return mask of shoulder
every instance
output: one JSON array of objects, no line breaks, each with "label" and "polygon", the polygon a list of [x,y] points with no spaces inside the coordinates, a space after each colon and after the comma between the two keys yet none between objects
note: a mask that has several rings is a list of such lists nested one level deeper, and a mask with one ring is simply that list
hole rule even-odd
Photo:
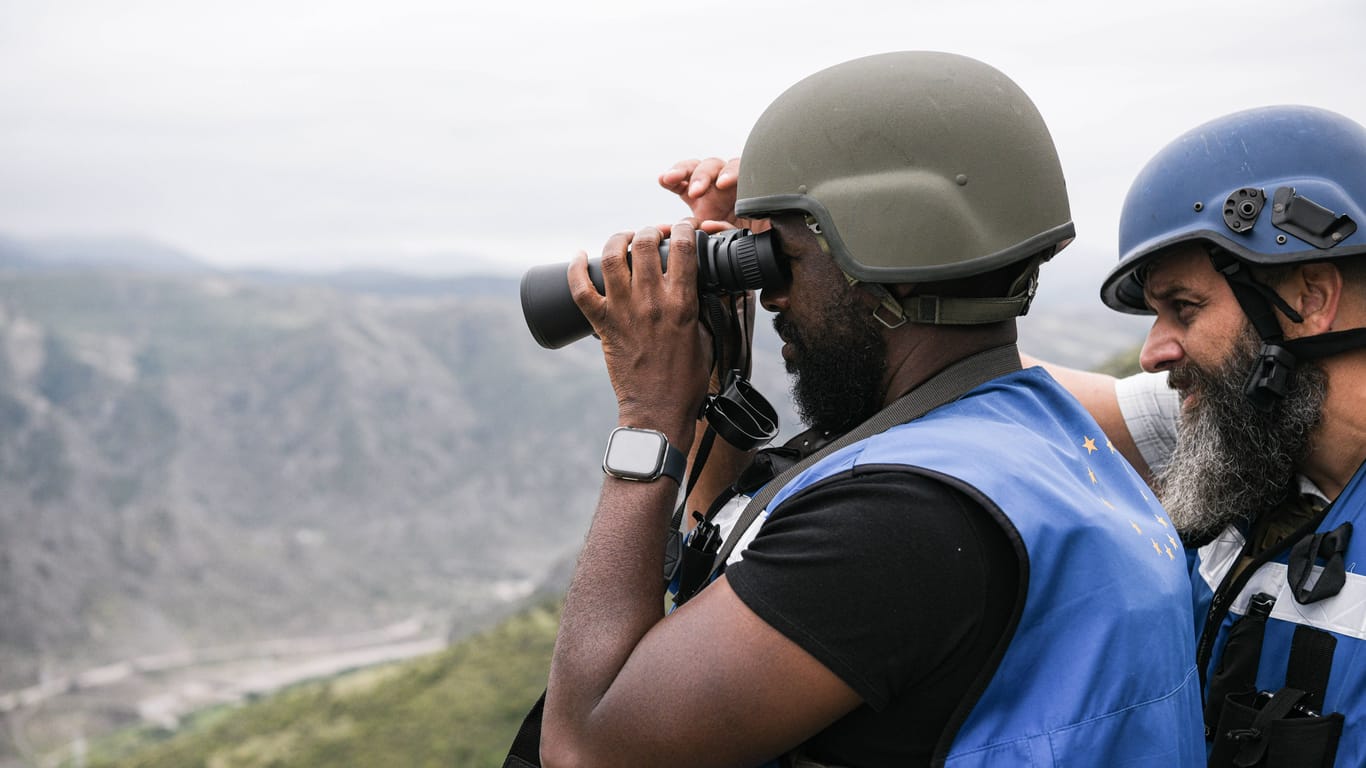
[{"label": "shoulder", "polygon": [[1016,558],[1010,538],[987,501],[929,473],[910,467],[857,468],[829,477],[791,496],[766,519],[745,553],[746,568],[784,565],[828,563],[835,567],[851,553],[858,554],[859,568],[911,583],[922,577],[919,567],[979,569],[984,563]]}]

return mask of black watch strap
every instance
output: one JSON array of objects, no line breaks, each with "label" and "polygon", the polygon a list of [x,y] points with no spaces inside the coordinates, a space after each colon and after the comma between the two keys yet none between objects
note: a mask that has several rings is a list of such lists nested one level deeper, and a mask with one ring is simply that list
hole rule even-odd
[{"label": "black watch strap", "polygon": [[681,486],[687,469],[687,458],[683,453],[666,440],[665,456],[661,468],[660,475],[671,478]]}]

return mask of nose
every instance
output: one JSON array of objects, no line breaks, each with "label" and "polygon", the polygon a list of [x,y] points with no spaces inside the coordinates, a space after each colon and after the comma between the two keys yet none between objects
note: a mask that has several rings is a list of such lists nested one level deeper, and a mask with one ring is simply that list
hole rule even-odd
[{"label": "nose", "polygon": [[778,287],[766,287],[760,293],[760,304],[766,310],[773,313],[783,312],[788,306],[788,294],[790,282]]},{"label": "nose", "polygon": [[1156,372],[1167,370],[1180,363],[1185,354],[1175,330],[1159,317],[1154,322],[1148,333],[1140,353],[1139,361],[1143,371]]}]

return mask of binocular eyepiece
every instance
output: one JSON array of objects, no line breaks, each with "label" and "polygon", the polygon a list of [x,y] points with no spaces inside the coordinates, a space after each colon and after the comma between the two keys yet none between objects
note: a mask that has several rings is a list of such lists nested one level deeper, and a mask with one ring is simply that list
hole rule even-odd
[{"label": "binocular eyepiece", "polygon": [[[700,230],[696,231],[699,296],[714,295],[778,287],[785,284],[789,278],[786,263],[778,258],[778,250],[771,230],[755,234],[746,229],[735,229],[711,235]],[[522,309],[529,329],[538,344],[547,349],[558,349],[592,333],[592,328],[573,300],[567,281],[568,262],[535,266],[523,276],[520,287]],[[601,258],[588,260],[588,275],[600,294],[605,292],[601,269]],[[669,242],[666,238],[659,246],[662,267],[667,271]]]}]

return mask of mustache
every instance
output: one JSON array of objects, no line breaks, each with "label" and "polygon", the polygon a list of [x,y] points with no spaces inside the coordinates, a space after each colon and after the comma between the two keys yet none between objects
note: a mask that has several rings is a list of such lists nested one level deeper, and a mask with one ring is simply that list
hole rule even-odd
[{"label": "mustache", "polygon": [[793,323],[783,314],[776,314],[773,319],[772,323],[775,333],[785,342],[791,343],[797,347],[801,347],[803,341],[800,333],[795,327]]},{"label": "mustache", "polygon": [[1197,389],[1208,389],[1212,386],[1226,383],[1240,376],[1254,364],[1255,360],[1245,353],[1245,349],[1239,349],[1220,365],[1210,370],[1190,361],[1173,366],[1168,372],[1168,387],[1184,394]]},{"label": "mustache", "polygon": [[1168,386],[1172,389],[1184,393],[1206,384],[1211,380],[1211,376],[1196,365],[1188,363],[1171,368],[1168,373]]},{"label": "mustache", "polygon": [[776,334],[785,339],[787,331],[790,327],[790,321],[782,314],[775,314],[772,321],[772,325]]}]

